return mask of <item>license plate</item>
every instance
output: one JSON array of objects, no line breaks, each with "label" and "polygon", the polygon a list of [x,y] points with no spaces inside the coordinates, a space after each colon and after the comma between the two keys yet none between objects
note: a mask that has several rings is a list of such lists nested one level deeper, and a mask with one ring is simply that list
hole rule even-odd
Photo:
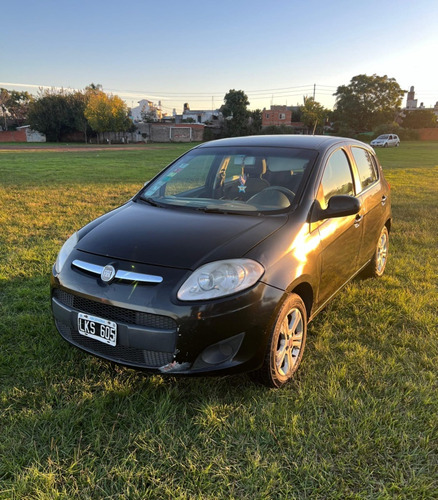
[{"label": "license plate", "polygon": [[99,341],[112,346],[115,346],[117,341],[117,325],[116,323],[105,319],[82,313],[78,313],[78,332],[82,335]]}]

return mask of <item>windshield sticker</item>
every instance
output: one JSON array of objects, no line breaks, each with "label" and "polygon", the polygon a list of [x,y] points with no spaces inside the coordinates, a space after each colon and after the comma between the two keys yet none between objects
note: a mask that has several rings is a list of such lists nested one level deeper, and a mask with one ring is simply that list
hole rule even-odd
[{"label": "windshield sticker", "polygon": [[156,182],[148,189],[144,192],[144,196],[148,197],[153,195],[159,191],[159,189],[169,181],[177,174],[185,169],[190,163],[185,163],[180,165],[176,165],[170,169],[164,177]]}]

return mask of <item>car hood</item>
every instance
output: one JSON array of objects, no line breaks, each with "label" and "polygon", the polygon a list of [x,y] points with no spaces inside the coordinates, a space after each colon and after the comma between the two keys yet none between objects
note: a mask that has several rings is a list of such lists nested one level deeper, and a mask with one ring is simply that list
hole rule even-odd
[{"label": "car hood", "polygon": [[195,269],[204,263],[222,259],[242,257],[253,247],[284,225],[287,220],[287,215],[256,216],[210,213],[201,212],[184,209],[154,207],[132,201],[95,221],[81,231],[77,249],[110,258],[161,266],[189,269]]}]

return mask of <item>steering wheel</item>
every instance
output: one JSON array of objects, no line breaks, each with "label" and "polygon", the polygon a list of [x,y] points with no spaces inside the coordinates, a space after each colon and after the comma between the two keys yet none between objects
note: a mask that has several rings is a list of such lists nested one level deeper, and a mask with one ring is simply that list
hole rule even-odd
[{"label": "steering wheel", "polygon": [[256,198],[264,196],[267,192],[274,191],[280,192],[287,197],[288,201],[292,203],[295,197],[295,193],[292,192],[292,191],[285,187],[281,186],[270,186],[257,193],[250,198],[247,202],[248,203],[255,200],[256,202]]}]

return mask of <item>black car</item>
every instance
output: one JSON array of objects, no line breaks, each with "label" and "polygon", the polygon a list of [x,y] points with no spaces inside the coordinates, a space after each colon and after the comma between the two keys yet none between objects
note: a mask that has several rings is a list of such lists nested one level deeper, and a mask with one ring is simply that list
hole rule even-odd
[{"label": "black car", "polygon": [[373,149],[360,141],[324,136],[253,136],[212,141],[190,150],[161,172],[127,203],[91,222],[69,238],[60,251],[51,276],[52,309],[57,329],[68,342],[92,354],[130,367],[172,374],[224,374],[251,371],[258,381],[278,388],[291,378],[301,362],[306,340],[307,324],[347,282],[361,272],[374,276],[382,276],[387,262],[391,216],[389,188]]}]

